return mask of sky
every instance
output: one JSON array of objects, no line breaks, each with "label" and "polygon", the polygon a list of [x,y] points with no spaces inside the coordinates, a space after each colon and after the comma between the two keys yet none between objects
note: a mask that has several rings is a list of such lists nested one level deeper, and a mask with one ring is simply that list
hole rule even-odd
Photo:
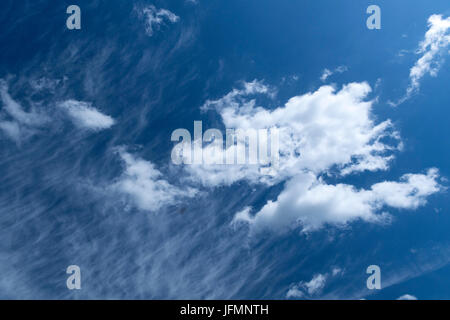
[{"label": "sky", "polygon": [[[0,180],[0,299],[450,299],[450,228],[448,182],[450,176],[449,113],[450,8],[447,1],[332,1],[252,0],[94,1],[4,0],[0,5]],[[270,130],[264,141],[277,136],[276,163],[219,164],[204,161],[220,159],[223,150],[234,152],[236,147],[220,143],[219,135],[225,139],[227,130]],[[193,146],[203,146],[203,159],[192,162],[176,132],[188,132]],[[80,29],[69,29],[67,7],[76,4],[81,11]],[[67,267],[76,265],[80,271],[80,289],[69,289]],[[377,5],[380,10],[380,29],[368,29],[369,5]],[[379,266],[381,288],[369,289],[367,267]],[[194,122],[201,121],[203,133],[213,132],[210,140],[196,136]]]}]

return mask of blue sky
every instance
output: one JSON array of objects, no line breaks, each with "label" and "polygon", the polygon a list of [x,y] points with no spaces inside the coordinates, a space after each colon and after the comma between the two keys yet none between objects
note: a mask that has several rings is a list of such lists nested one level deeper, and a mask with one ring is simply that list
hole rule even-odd
[{"label": "blue sky", "polygon": [[[212,1],[77,1],[81,11],[81,30],[66,29],[66,7],[75,3],[44,1],[3,1],[1,5],[0,64],[0,227],[0,298],[97,299],[101,298],[180,299],[395,299],[406,294],[422,299],[448,299],[449,253],[450,247],[447,180],[450,176],[448,135],[450,11],[447,1],[261,1],[216,0]],[[194,121],[203,121],[203,128],[278,128],[280,132],[280,166],[269,176],[261,174],[258,166],[175,165],[171,160],[173,130],[182,127],[193,133]],[[66,267],[78,264],[82,277],[82,290],[68,290]],[[380,265],[382,290],[369,290],[366,286],[368,265]],[[374,3],[381,8],[381,30],[368,30],[366,8]]]}]

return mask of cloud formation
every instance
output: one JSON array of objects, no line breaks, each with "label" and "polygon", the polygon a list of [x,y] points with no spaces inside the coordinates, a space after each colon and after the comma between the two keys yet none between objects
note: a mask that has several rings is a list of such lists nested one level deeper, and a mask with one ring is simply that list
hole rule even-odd
[{"label": "cloud formation", "polygon": [[162,178],[162,174],[151,162],[137,158],[123,149],[119,149],[119,154],[125,165],[125,171],[117,182],[113,185],[113,189],[129,196],[136,206],[143,210],[156,211],[167,205],[175,204],[181,198],[192,197],[196,195],[197,191],[191,188],[181,189],[172,185],[167,181]]},{"label": "cloud formation", "polygon": [[348,70],[349,69],[345,66],[340,66],[332,70],[326,68],[324,69],[322,74],[320,78],[322,82],[324,82],[331,76],[336,73],[342,73]]},{"label": "cloud formation", "polygon": [[145,19],[145,26],[146,32],[148,36],[152,36],[155,30],[159,30],[160,26],[166,22],[175,23],[179,21],[179,17],[170,11],[166,9],[158,9],[153,5],[149,5],[139,10],[139,15]]},{"label": "cloud formation", "polygon": [[259,166],[218,166],[205,164],[185,166],[193,180],[208,186],[229,185],[242,179],[254,185],[260,183],[271,185],[285,181],[284,189],[275,201],[270,201],[260,210],[252,215],[252,208],[248,207],[236,214],[232,223],[247,222],[253,232],[268,228],[279,232],[296,226],[305,232],[318,229],[327,224],[343,225],[358,219],[369,222],[389,222],[389,214],[382,211],[388,207],[399,209],[414,209],[425,204],[428,196],[441,190],[437,169],[429,169],[426,174],[406,174],[398,181],[385,181],[374,184],[368,189],[359,189],[347,184],[328,184],[323,178],[323,174],[338,177],[365,171],[387,170],[395,152],[403,147],[400,136],[389,119],[376,124],[372,114],[373,101],[366,99],[372,88],[366,83],[349,83],[338,90],[331,86],[323,86],[315,91],[293,97],[283,106],[270,110],[256,106],[256,95],[269,95],[274,91],[260,82],[245,83],[242,89],[235,89],[218,100],[209,100],[202,106],[203,110],[214,109],[219,113],[226,128],[250,129],[277,128],[279,132],[279,164],[268,174]]},{"label": "cloud formation", "polygon": [[101,130],[109,128],[115,123],[114,119],[111,117],[102,113],[92,106],[92,104],[87,102],[72,100],[68,100],[60,103],[60,107],[64,109],[71,118],[76,125],[82,128],[94,130]]},{"label": "cloud formation", "polygon": [[314,275],[310,281],[301,281],[290,286],[290,287],[286,295],[286,299],[294,298],[292,299],[310,298],[314,298],[321,294],[327,282],[328,281],[338,276],[341,276],[343,273],[341,269],[335,266],[330,273],[326,273],[322,274],[319,273]]},{"label": "cloud formation", "polygon": [[421,56],[410,70],[410,83],[407,89],[405,96],[400,99],[397,103],[391,103],[391,105],[397,106],[411,97],[416,92],[420,89],[420,82],[425,75],[428,74],[435,77],[437,74],[444,60],[444,56],[448,54],[448,49],[450,42],[450,17],[444,19],[442,15],[436,15],[436,14],[429,17],[428,22],[428,29],[416,52],[417,54],[421,54]]},{"label": "cloud formation", "polygon": [[[372,101],[365,101],[372,88],[366,83],[350,83],[337,92],[333,86],[322,86],[318,90],[291,98],[285,105],[272,110],[256,106],[255,95],[273,95],[274,90],[257,81],[245,83],[243,89],[235,89],[220,99],[213,101],[209,100],[202,106],[203,110],[214,108],[220,114],[225,127],[243,130],[277,128],[279,133],[279,166],[271,169],[271,174],[261,170],[261,166],[244,166],[236,168],[232,166],[192,165],[187,168],[194,178],[207,185],[228,184],[244,179],[254,183],[265,183],[272,184],[289,178],[304,171],[309,171],[318,174],[336,167],[341,175],[368,170],[373,171],[388,168],[388,164],[393,158],[392,152],[401,147],[399,135],[394,129],[390,120],[376,124],[371,116]],[[398,142],[395,144],[384,142],[387,138]]]},{"label": "cloud formation", "polygon": [[443,19],[442,15],[432,15],[428,20],[429,28],[425,35],[425,39],[420,44],[418,51],[422,56],[411,69],[410,72],[411,85],[408,89],[408,93],[419,89],[421,78],[427,73],[435,77],[440,67],[440,61],[436,61],[437,56],[441,53],[447,53],[446,50],[450,43],[450,17]]},{"label": "cloud formation", "polygon": [[314,231],[326,224],[344,225],[349,222],[358,219],[369,222],[382,222],[389,221],[389,215],[383,212],[378,214],[383,208],[388,207],[399,209],[415,209],[426,203],[426,197],[442,189],[437,182],[438,174],[436,169],[431,169],[425,174],[408,174],[403,176],[399,182],[386,181],[374,184],[371,188],[358,190],[353,186],[345,184],[330,185],[317,178],[312,174],[306,174],[298,175],[287,183],[284,189],[275,201],[270,201],[259,211],[254,216],[250,216],[250,207],[236,214],[234,222],[243,221],[248,222],[254,231],[260,231],[264,229],[269,229],[280,231],[294,227],[299,227],[303,232]]},{"label": "cloud formation", "polygon": [[37,128],[40,127],[49,120],[45,115],[39,113],[33,108],[28,112],[25,111],[21,105],[12,98],[8,91],[8,85],[6,81],[0,78],[0,95],[2,103],[2,108],[0,114],[0,128],[6,135],[17,143],[19,143],[24,139],[34,134]]},{"label": "cloud formation", "polygon": [[409,294],[404,294],[406,295],[403,295],[396,299],[399,300],[418,300],[417,297],[414,296]]}]

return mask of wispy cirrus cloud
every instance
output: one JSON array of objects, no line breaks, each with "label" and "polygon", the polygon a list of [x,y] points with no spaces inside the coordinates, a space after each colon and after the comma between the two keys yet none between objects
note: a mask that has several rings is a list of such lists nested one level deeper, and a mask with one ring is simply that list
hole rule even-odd
[{"label": "wispy cirrus cloud", "polygon": [[130,197],[130,198],[137,207],[143,210],[156,211],[167,205],[172,205],[177,203],[179,199],[192,197],[197,194],[197,190],[190,188],[186,188],[182,189],[170,184],[167,180],[164,179],[162,174],[151,162],[135,157],[131,153],[126,152],[124,148],[120,148],[118,152],[125,165],[125,169],[122,175],[117,182],[113,185],[113,189],[118,191]]},{"label": "wispy cirrus cloud", "polygon": [[324,69],[322,74],[320,78],[322,82],[325,82],[328,78],[334,74],[338,73],[342,73],[348,70],[348,67],[346,66],[340,66],[332,70],[331,70],[327,68]]},{"label": "wispy cirrus cloud", "polygon": [[429,30],[426,32],[424,40],[421,42],[417,53],[422,54],[422,56],[411,69],[410,72],[411,85],[408,89],[408,94],[420,88],[420,81],[423,76],[427,74],[434,76],[436,76],[440,66],[440,61],[436,59],[440,53],[447,54],[446,49],[450,43],[450,17],[443,19],[442,15],[432,15],[428,20]]},{"label": "wispy cirrus cloud", "polygon": [[34,109],[27,112],[23,108],[19,103],[12,98],[8,91],[8,85],[6,81],[0,78],[0,95],[2,103],[2,108],[0,114],[0,129],[10,138],[19,144],[24,139],[34,134],[36,130],[48,121],[48,117]]},{"label": "wispy cirrus cloud", "polygon": [[425,34],[424,38],[420,43],[416,53],[421,55],[421,56],[410,70],[409,78],[410,82],[405,95],[397,102],[390,102],[391,105],[396,106],[402,103],[411,97],[416,92],[420,89],[420,83],[423,77],[428,74],[435,77],[437,74],[444,60],[444,58],[448,53],[448,48],[450,44],[450,16],[444,19],[442,15],[435,14],[429,17],[428,22],[428,30]]},{"label": "wispy cirrus cloud", "polygon": [[167,22],[171,23],[175,23],[179,21],[180,17],[170,11],[166,9],[157,9],[154,5],[150,5],[145,7],[137,9],[139,16],[145,20],[145,29],[148,36],[152,36],[155,30],[159,30],[161,25],[163,25]]}]

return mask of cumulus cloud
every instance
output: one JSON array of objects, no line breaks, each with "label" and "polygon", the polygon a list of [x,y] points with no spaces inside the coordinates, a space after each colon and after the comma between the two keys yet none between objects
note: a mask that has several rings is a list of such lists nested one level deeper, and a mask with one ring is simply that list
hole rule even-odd
[{"label": "cumulus cloud", "polygon": [[299,299],[304,297],[304,295],[303,291],[301,291],[297,285],[293,285],[288,291],[286,295],[286,298],[295,298]]},{"label": "cumulus cloud", "polygon": [[399,136],[389,120],[376,124],[371,115],[372,101],[365,101],[372,88],[366,83],[350,83],[337,92],[333,86],[322,86],[316,91],[293,97],[283,106],[270,110],[257,106],[253,94],[273,95],[273,91],[259,81],[244,84],[244,89],[235,89],[220,99],[213,101],[209,100],[202,106],[203,110],[215,108],[221,116],[225,127],[243,130],[277,128],[279,135],[279,162],[277,167],[271,167],[272,172],[269,176],[266,170],[260,170],[262,166],[244,166],[237,168],[230,166],[191,165],[187,168],[195,178],[207,185],[228,184],[244,179],[255,182],[275,183],[293,176],[306,170],[318,174],[337,166],[343,175],[367,170],[372,171],[386,169],[393,158],[392,152],[400,147],[399,143],[393,145],[382,141],[389,138],[398,142]]},{"label": "cumulus cloud", "polygon": [[410,84],[404,97],[400,99],[397,103],[390,103],[395,106],[405,101],[410,98],[413,93],[418,91],[420,87],[420,80],[427,74],[432,76],[436,76],[444,59],[444,55],[448,54],[448,49],[450,42],[450,17],[444,19],[442,15],[431,15],[428,20],[428,26],[429,28],[419,46],[417,53],[422,55],[410,70]]},{"label": "cumulus cloud", "polygon": [[71,118],[76,125],[83,128],[94,130],[101,130],[109,128],[115,123],[114,119],[109,116],[102,113],[92,106],[92,104],[87,102],[72,100],[68,100],[60,103],[60,107],[64,109]]},{"label": "cumulus cloud", "polygon": [[324,82],[331,76],[336,73],[342,73],[348,70],[349,69],[345,66],[340,66],[332,70],[326,68],[324,69],[322,74],[320,78],[322,82]]},{"label": "cumulus cloud", "polygon": [[403,176],[399,182],[386,181],[374,184],[371,188],[358,190],[351,185],[343,184],[331,185],[325,183],[311,174],[298,175],[287,183],[284,189],[275,201],[270,201],[252,217],[249,207],[235,215],[234,222],[243,221],[247,222],[251,225],[253,230],[258,231],[262,229],[282,230],[293,227],[300,227],[305,232],[316,230],[326,224],[343,225],[354,220],[359,219],[369,222],[383,222],[390,217],[384,212],[379,213],[383,208],[388,207],[399,209],[415,209],[426,203],[426,197],[439,191],[441,187],[437,181],[438,174],[436,169],[431,169],[425,174],[408,174]]},{"label": "cumulus cloud", "polygon": [[145,26],[147,35],[152,36],[155,30],[159,30],[160,26],[166,23],[166,22],[175,23],[179,21],[179,17],[170,11],[166,9],[157,9],[154,5],[150,5],[145,7],[138,10],[139,16],[145,19]]},{"label": "cumulus cloud", "polygon": [[396,299],[399,300],[418,300],[417,297],[414,296],[409,294],[404,294],[406,295],[403,295]]},{"label": "cumulus cloud", "polygon": [[183,189],[173,186],[169,182],[162,178],[162,174],[151,162],[135,157],[123,149],[119,149],[119,154],[125,165],[125,170],[122,176],[113,186],[114,189],[129,196],[137,207],[143,210],[156,211],[167,205],[175,204],[181,198],[192,197],[196,195],[197,191],[191,188],[187,188]]},{"label": "cumulus cloud", "polygon": [[2,104],[2,108],[0,114],[0,129],[10,138],[19,143],[25,138],[34,134],[36,129],[44,124],[48,120],[46,116],[33,109],[27,113],[21,105],[12,98],[8,91],[8,85],[4,79],[0,79],[0,93]]},{"label": "cumulus cloud", "polygon": [[255,95],[271,95],[273,91],[262,83],[255,81],[244,85],[242,89],[235,89],[220,99],[208,101],[202,106],[203,110],[214,109],[219,113],[226,128],[249,129],[278,128],[279,134],[279,158],[277,166],[272,166],[268,172],[260,165],[187,165],[186,169],[193,180],[208,186],[230,185],[237,181],[245,180],[252,184],[273,184],[285,181],[284,188],[275,201],[270,201],[260,210],[253,214],[250,206],[235,215],[232,223],[247,222],[253,231],[268,229],[279,231],[295,226],[306,232],[319,229],[326,224],[344,225],[358,219],[369,222],[388,222],[390,217],[385,208],[406,209],[415,209],[425,204],[428,196],[441,190],[437,169],[430,169],[424,174],[406,174],[398,181],[386,181],[373,184],[369,189],[360,189],[348,184],[329,184],[322,178],[328,174],[338,178],[354,173],[365,171],[387,170],[395,152],[402,147],[400,136],[389,120],[376,123],[372,114],[373,100],[366,99],[372,88],[366,83],[349,83],[338,90],[334,87],[325,85],[315,91],[293,97],[283,106],[270,110],[256,105]]},{"label": "cumulus cloud", "polygon": [[318,274],[319,275],[315,275],[309,282],[304,283],[304,285],[307,290],[308,294],[312,295],[317,293],[321,291],[324,288],[327,276],[326,275]]},{"label": "cumulus cloud", "polygon": [[342,275],[342,270],[336,266],[330,273],[319,274],[315,274],[310,281],[301,281],[290,286],[285,298],[292,298],[296,299],[303,298],[310,298],[317,297],[322,291],[326,285],[327,281],[338,276]]}]

